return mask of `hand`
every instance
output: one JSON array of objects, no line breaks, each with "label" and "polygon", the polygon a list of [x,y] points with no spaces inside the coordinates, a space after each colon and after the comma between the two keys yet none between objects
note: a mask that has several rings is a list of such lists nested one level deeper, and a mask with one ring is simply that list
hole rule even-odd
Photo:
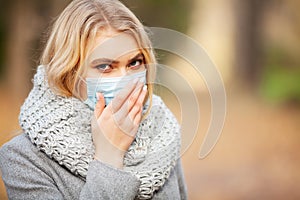
[{"label": "hand", "polygon": [[92,122],[92,132],[95,149],[95,158],[113,166],[119,168],[123,168],[123,161],[125,153],[133,141],[137,132],[142,116],[142,109],[144,100],[147,92],[146,88],[143,87],[144,83],[135,81],[135,82],[129,84],[117,94],[110,104],[105,107],[105,101],[103,95],[99,93],[98,97],[98,101],[96,105]]}]

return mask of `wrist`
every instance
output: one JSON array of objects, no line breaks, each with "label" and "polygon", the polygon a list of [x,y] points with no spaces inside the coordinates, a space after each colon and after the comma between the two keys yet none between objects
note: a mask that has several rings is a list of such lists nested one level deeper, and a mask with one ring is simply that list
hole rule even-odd
[{"label": "wrist", "polygon": [[108,164],[116,168],[121,169],[123,168],[123,163],[125,152],[119,150],[113,151],[115,152],[110,151],[109,154],[102,152],[96,151],[94,155],[94,159],[104,163],[107,164]]}]

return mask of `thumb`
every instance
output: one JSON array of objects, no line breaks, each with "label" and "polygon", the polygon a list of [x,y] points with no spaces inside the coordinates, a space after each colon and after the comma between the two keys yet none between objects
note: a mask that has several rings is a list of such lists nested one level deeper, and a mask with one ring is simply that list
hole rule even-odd
[{"label": "thumb", "polygon": [[102,113],[105,107],[105,102],[104,97],[102,93],[97,93],[96,96],[97,94],[97,98],[98,100],[95,106],[94,113],[94,114],[97,120]]}]

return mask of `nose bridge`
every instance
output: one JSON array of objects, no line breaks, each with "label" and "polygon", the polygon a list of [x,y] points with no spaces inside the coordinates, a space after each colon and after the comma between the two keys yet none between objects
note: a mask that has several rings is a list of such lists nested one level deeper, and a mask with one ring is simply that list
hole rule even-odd
[{"label": "nose bridge", "polygon": [[128,60],[129,59],[125,56],[120,56],[118,59],[119,63],[118,61],[118,76],[125,76],[128,72],[127,64]]},{"label": "nose bridge", "polygon": [[119,65],[119,70],[120,76],[124,76],[128,73],[127,72],[126,66],[122,65],[120,67]]}]

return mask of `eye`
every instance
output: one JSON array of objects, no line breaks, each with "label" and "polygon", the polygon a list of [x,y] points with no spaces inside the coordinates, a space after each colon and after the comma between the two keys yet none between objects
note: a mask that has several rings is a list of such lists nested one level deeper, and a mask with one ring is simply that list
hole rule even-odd
[{"label": "eye", "polygon": [[138,68],[145,63],[143,61],[142,59],[138,59],[133,61],[129,64],[129,67],[134,69],[137,68]]},{"label": "eye", "polygon": [[101,64],[99,65],[98,65],[94,68],[98,69],[101,73],[107,73],[111,71],[112,70],[112,66],[109,64]]}]

